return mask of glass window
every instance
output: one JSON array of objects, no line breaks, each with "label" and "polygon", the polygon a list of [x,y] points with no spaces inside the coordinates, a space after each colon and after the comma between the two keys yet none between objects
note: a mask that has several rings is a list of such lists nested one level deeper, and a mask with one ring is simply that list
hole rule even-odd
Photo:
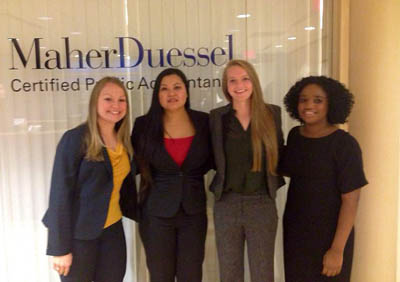
[{"label": "glass window", "polygon": [[[48,203],[49,183],[56,146],[63,132],[86,120],[88,100],[95,81],[107,75],[116,76],[123,80],[129,92],[132,119],[145,113],[150,105],[153,81],[160,71],[168,67],[179,67],[190,79],[192,108],[207,112],[226,103],[221,90],[221,77],[224,66],[230,58],[248,59],[257,69],[266,102],[282,106],[283,97],[291,85],[300,78],[312,74],[331,74],[332,17],[332,0],[220,0],[216,1],[172,0],[130,1],[94,0],[51,1],[39,0],[2,0],[0,4],[0,52],[1,58],[0,73],[0,216],[3,228],[0,228],[0,244],[4,250],[0,254],[0,281],[25,281],[28,276],[33,281],[58,281],[57,275],[51,270],[45,257],[46,231],[40,222]],[[129,254],[126,281],[147,281],[143,252],[132,223],[125,221]],[[204,281],[218,281],[218,273],[211,216],[204,269]],[[276,254],[276,281],[283,281],[281,236],[278,236]],[[283,114],[284,129],[286,133],[295,123]],[[282,213],[283,199],[278,199],[278,207]],[[25,269],[21,273],[21,260]],[[210,212],[213,199],[210,195]]]}]

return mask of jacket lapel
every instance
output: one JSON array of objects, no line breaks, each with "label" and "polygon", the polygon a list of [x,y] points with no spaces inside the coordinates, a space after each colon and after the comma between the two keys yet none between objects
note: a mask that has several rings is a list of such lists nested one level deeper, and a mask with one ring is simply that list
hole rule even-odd
[{"label": "jacket lapel", "polygon": [[111,161],[110,161],[108,153],[106,149],[106,148],[101,149],[103,150],[104,162],[104,166],[105,164],[107,171],[111,174],[109,175],[113,176],[113,173]]},{"label": "jacket lapel", "polygon": [[229,112],[232,108],[232,104],[229,104],[224,107],[221,108],[215,112],[215,118],[212,123],[211,126],[212,126],[211,131],[212,129],[213,147],[214,153],[217,170],[221,172],[221,176],[225,176],[225,159],[223,141],[223,116]]},{"label": "jacket lapel", "polygon": [[188,113],[191,120],[195,129],[195,133],[194,137],[190,146],[186,157],[183,163],[182,164],[181,169],[183,170],[193,154],[193,151],[197,146],[198,141],[201,134],[201,130],[202,130],[201,126],[202,126],[198,119],[197,119],[195,114],[192,110],[188,110]]}]

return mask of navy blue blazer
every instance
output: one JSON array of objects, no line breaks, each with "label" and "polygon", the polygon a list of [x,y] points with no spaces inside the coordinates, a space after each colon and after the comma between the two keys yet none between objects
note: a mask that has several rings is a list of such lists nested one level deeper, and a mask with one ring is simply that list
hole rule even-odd
[{"label": "navy blue blazer", "polygon": [[[228,105],[215,109],[210,112],[210,125],[216,169],[216,173],[209,188],[214,194],[216,200],[220,200],[222,195],[225,183],[226,163],[223,135],[223,118],[232,108],[232,104],[228,104]],[[281,111],[279,106],[268,104],[274,116],[275,122],[279,154],[281,155],[283,148],[283,143],[284,143],[281,125]],[[274,200],[276,196],[276,190],[285,184],[284,180],[282,176],[275,176],[268,173],[266,176],[267,179],[269,196]]]},{"label": "navy blue blazer", "polygon": [[[83,138],[87,128],[86,123],[66,132],[62,137],[57,147],[51,181],[49,207],[42,221],[48,229],[48,239],[47,254],[55,256],[65,255],[71,252],[73,239],[90,240],[99,237],[104,227],[106,219],[113,186],[113,177],[112,166],[106,149],[103,147],[104,161],[89,161],[84,158],[85,152],[83,144]],[[123,215],[132,219],[136,219],[136,202],[135,165],[131,160],[131,171],[124,180],[120,193],[120,204]]]},{"label": "navy blue blazer", "polygon": [[[187,110],[193,124],[196,132],[189,150],[185,159],[180,168],[171,157],[163,145],[156,145],[152,157],[148,160],[152,179],[152,187],[150,187],[145,201],[142,207],[148,214],[165,218],[174,216],[178,211],[181,206],[187,214],[194,214],[206,211],[206,198],[204,180],[204,176],[213,166],[212,152],[209,125],[208,114],[199,111]],[[147,129],[146,116],[141,116],[136,119],[132,133],[132,141],[136,156],[142,155],[143,142],[145,142],[142,136]]]}]

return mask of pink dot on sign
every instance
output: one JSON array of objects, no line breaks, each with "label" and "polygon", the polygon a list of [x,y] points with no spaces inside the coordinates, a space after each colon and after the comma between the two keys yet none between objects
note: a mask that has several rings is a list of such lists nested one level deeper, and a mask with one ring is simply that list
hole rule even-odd
[{"label": "pink dot on sign", "polygon": [[254,50],[245,50],[244,53],[244,57],[248,59],[253,59],[257,56],[256,55]]}]

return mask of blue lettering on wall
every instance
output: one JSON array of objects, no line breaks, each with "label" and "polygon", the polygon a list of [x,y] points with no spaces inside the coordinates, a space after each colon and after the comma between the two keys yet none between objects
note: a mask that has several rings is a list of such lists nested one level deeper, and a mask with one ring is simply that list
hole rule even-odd
[{"label": "blue lettering on wall", "polygon": [[59,50],[55,49],[49,49],[46,51],[41,50],[43,38],[34,38],[31,43],[29,50],[25,49],[22,41],[15,38],[8,38],[11,46],[11,61],[10,70],[16,70],[29,68],[34,69],[48,70],[61,69],[65,70],[72,69],[85,69],[134,68],[144,64],[152,68],[159,67],[192,67],[196,66],[205,67],[210,65],[221,66],[233,58],[233,34],[226,35],[228,40],[226,48],[219,46],[212,48],[202,46],[198,48],[189,47],[183,48],[174,47],[166,50],[162,48],[153,50],[145,48],[139,39],[132,37],[115,37],[118,41],[118,48],[105,50],[91,49],[86,51],[78,49],[72,49],[69,37],[62,37],[63,43],[63,49]]}]

